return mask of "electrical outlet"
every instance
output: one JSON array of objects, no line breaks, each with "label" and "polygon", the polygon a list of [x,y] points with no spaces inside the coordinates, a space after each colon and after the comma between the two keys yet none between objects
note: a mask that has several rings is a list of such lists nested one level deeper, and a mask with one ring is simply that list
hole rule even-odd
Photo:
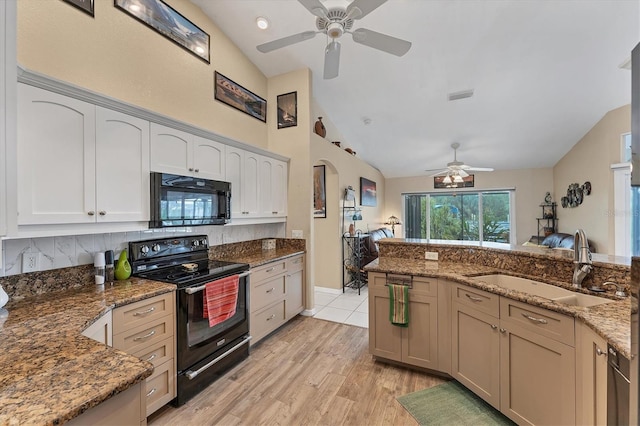
[{"label": "electrical outlet", "polygon": [[303,238],[303,231],[301,230],[293,230],[291,231],[292,235],[292,238]]},{"label": "electrical outlet", "polygon": [[40,260],[40,253],[23,253],[22,258],[22,273],[34,272],[39,270]]},{"label": "electrical outlet", "polygon": [[425,260],[438,260],[438,252],[433,252],[425,251]]}]

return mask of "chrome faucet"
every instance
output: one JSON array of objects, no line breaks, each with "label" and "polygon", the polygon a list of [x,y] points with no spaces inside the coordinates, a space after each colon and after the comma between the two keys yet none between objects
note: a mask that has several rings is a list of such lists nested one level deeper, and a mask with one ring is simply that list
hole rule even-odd
[{"label": "chrome faucet", "polygon": [[574,270],[572,284],[574,288],[582,288],[582,282],[592,269],[592,258],[590,250],[589,250],[587,237],[582,229],[578,229],[575,233],[574,238]]}]

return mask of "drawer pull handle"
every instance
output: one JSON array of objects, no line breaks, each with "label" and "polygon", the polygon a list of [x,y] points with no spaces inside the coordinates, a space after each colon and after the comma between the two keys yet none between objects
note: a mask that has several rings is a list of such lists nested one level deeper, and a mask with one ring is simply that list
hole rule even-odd
[{"label": "drawer pull handle", "polygon": [[151,307],[150,309],[143,311],[136,312],[132,315],[134,316],[138,316],[145,315],[154,311],[155,311],[155,307]]},{"label": "drawer pull handle", "polygon": [[541,324],[548,324],[547,320],[546,320],[542,318],[536,318],[531,316],[526,313],[522,313],[522,316],[533,322],[535,322]]},{"label": "drawer pull handle", "polygon": [[601,350],[599,347],[596,347],[596,353],[598,356],[605,355],[606,357],[606,352]]},{"label": "drawer pull handle", "polygon": [[264,271],[267,273],[272,272],[274,269],[274,267],[272,267],[266,270]]},{"label": "drawer pull handle", "polygon": [[272,288],[268,290],[266,290],[266,293],[272,293],[275,289],[276,288]]},{"label": "drawer pull handle", "polygon": [[271,316],[266,319],[266,321],[269,321],[276,318],[276,316],[277,315],[273,314]]},{"label": "drawer pull handle", "polygon": [[151,362],[153,360],[158,356],[155,353],[153,354],[148,358],[146,360],[147,362]]},{"label": "drawer pull handle", "polygon": [[481,302],[484,300],[481,298],[472,296],[469,294],[465,293],[466,297],[470,299],[471,301],[476,302]]},{"label": "drawer pull handle", "polygon": [[154,388],[151,390],[146,394],[147,398],[149,397],[157,391],[157,390],[158,389]]},{"label": "drawer pull handle", "polygon": [[153,330],[151,332],[143,336],[140,336],[133,339],[134,341],[138,341],[141,340],[146,339],[156,334],[156,332],[157,331]]},{"label": "drawer pull handle", "polygon": [[497,325],[493,325],[492,323],[491,328],[495,330],[496,329],[499,327]]}]

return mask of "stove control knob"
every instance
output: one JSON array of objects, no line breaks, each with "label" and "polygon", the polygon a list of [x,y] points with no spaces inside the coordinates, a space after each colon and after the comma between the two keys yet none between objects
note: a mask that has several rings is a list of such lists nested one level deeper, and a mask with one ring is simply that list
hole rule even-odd
[{"label": "stove control knob", "polygon": [[160,245],[156,243],[156,244],[153,245],[152,248],[153,251],[156,252],[160,251]]},{"label": "stove control knob", "polygon": [[201,245],[206,247],[207,245],[207,239],[202,239],[201,241],[200,239],[200,243]]},{"label": "stove control knob", "polygon": [[146,245],[145,245],[140,248],[140,252],[144,255],[146,255],[149,251],[149,247]]},{"label": "stove control knob", "polygon": [[200,245],[200,241],[196,240],[193,240],[192,242],[192,246],[194,247],[198,247]]}]

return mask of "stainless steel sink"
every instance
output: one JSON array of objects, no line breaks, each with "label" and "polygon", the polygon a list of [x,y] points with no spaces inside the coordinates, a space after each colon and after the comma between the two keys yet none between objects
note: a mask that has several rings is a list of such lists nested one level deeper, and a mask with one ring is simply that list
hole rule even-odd
[{"label": "stainless steel sink", "polygon": [[501,274],[491,274],[472,277],[470,279],[480,282],[491,284],[507,289],[519,291],[565,304],[574,306],[587,307],[613,302],[613,300],[595,296],[574,292],[563,288],[529,279],[522,278]]}]

